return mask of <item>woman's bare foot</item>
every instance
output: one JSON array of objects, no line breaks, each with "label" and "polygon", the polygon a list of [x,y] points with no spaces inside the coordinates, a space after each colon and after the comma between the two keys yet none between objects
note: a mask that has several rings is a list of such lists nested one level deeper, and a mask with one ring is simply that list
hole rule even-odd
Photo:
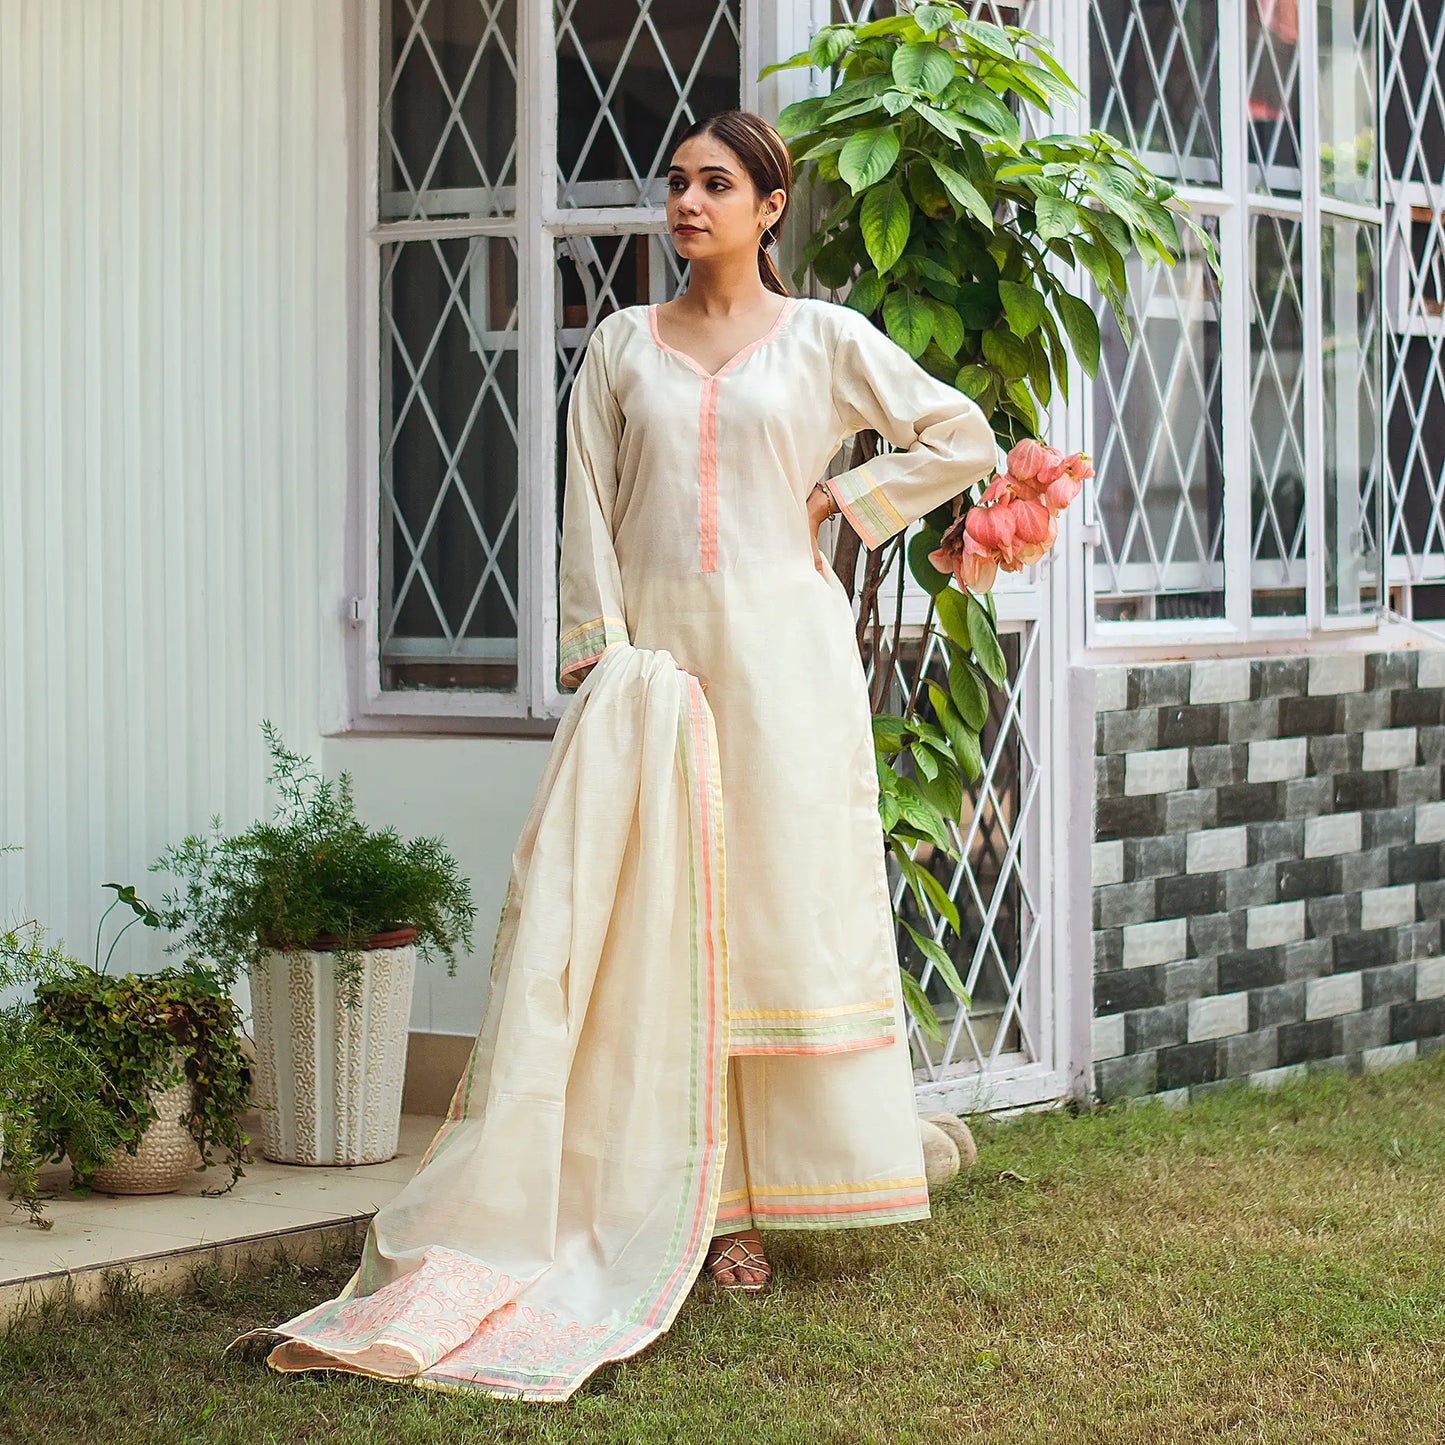
[{"label": "woman's bare foot", "polygon": [[705,1268],[719,1285],[726,1288],[759,1289],[771,1278],[771,1268],[766,1259],[759,1234],[754,1226],[737,1232],[715,1236],[711,1242],[705,1261]]}]

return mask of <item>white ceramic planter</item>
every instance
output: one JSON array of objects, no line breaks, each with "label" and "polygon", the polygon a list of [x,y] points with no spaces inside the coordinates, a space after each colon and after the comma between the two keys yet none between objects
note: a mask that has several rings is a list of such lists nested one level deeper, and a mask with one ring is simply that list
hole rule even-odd
[{"label": "white ceramic planter", "polygon": [[362,951],[361,1002],[346,1008],[338,1002],[335,955],[306,949],[270,953],[250,973],[256,1054],[253,1096],[261,1107],[259,1138],[262,1155],[273,1162],[307,1165],[349,1165],[379,1163],[394,1157],[398,1149],[401,1107],[415,967],[415,946],[408,944]]},{"label": "white ceramic planter", "polygon": [[[193,1084],[183,1075],[180,1082],[167,1088],[157,1086],[151,1090],[150,1099],[157,1115],[142,1137],[134,1156],[124,1149],[117,1150],[109,1165],[96,1169],[92,1177],[93,1187],[99,1192],[115,1195],[137,1195],[173,1192],[201,1163],[200,1151],[185,1122],[193,1104]],[[172,1052],[171,1067],[182,1067],[184,1055],[176,1048]]]}]

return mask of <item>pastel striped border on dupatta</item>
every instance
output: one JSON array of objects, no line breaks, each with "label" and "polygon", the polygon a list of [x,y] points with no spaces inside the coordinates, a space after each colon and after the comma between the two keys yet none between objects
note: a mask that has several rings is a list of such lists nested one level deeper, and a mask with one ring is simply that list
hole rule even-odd
[{"label": "pastel striped border on dupatta", "polygon": [[[690,894],[692,1065],[689,1092],[693,1112],[687,1182],[666,1263],[627,1321],[615,1327],[587,1327],[521,1306],[504,1305],[470,1343],[414,1378],[422,1388],[462,1390],[533,1400],[564,1400],[601,1365],[635,1354],[667,1330],[687,1296],[712,1234],[721,1190],[723,1153],[726,1142],[726,1074],[728,1051],[728,981],[725,933],[723,929],[725,868],[720,757],[716,735],[698,678],[685,672],[687,706],[679,719],[678,754],[687,781]],[[467,1366],[473,1344],[485,1357],[485,1365]],[[509,1342],[520,1357],[516,1365],[504,1363]]]},{"label": "pastel striped border on dupatta", "polygon": [[[720,753],[711,714],[697,677],[680,668],[682,696],[677,728],[677,757],[687,796],[690,1065],[686,1091],[689,1135],[685,1171],[671,1235],[651,1282],[620,1321],[584,1321],[530,1306],[522,1297],[533,1280],[512,1278],[470,1255],[442,1247],[428,1248],[418,1269],[372,1292],[378,1269],[374,1233],[368,1230],[359,1266],[337,1296],[274,1329],[251,1330],[231,1342],[279,1332],[287,1337],[268,1358],[279,1372],[328,1368],[429,1388],[535,1401],[565,1400],[601,1365],[633,1355],[667,1330],[686,1299],[714,1231],[727,1141],[728,973],[724,915],[725,870]],[[460,1137],[469,1114],[480,1047],[480,1035],[444,1120],[421,1159],[418,1174]],[[514,904],[510,882],[493,946],[493,969]]]}]

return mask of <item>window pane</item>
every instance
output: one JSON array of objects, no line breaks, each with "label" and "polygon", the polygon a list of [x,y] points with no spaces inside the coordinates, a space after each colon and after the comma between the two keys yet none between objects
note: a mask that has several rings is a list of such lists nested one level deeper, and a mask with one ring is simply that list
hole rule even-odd
[{"label": "window pane", "polygon": [[515,689],[517,685],[518,484],[516,255],[509,238],[458,238],[394,243],[382,246],[381,653],[383,688]]},{"label": "window pane", "polygon": [[[1219,293],[1192,232],[1180,230],[1185,255],[1174,267],[1144,267],[1136,256],[1129,263],[1129,314],[1135,345],[1126,347],[1109,308],[1100,306],[1103,359],[1093,388],[1098,511],[1103,535],[1095,554],[1096,609],[1101,620],[1224,616],[1221,357]],[[1216,236],[1218,223],[1207,217],[1201,220]]]},{"label": "window pane", "polygon": [[1249,185],[1253,191],[1298,196],[1301,192],[1299,107],[1298,0],[1249,0],[1247,11],[1247,118]]},{"label": "window pane", "polygon": [[[990,692],[989,713],[980,732],[984,771],[976,782],[964,781],[956,827],[950,826],[957,857],[924,843],[912,850],[914,859],[956,903],[961,929],[945,928],[936,908],[921,909],[891,858],[888,873],[899,918],[943,947],[972,998],[965,1009],[904,929],[899,929],[900,964],[918,979],[943,1025],[944,1043],[936,1044],[913,1025],[908,1029],[919,1080],[981,1070],[1007,1054],[1038,1058],[1043,1044],[1035,1027],[1032,979],[1042,954],[1041,902],[1036,863],[1042,830],[1034,703],[1041,680],[1037,630],[1002,632],[999,639],[1009,679],[1007,688]],[[920,638],[903,636],[881,702],[887,711],[901,712],[920,664]],[[950,653],[931,629],[924,650],[922,677],[945,685]],[[877,687],[877,668],[890,660],[869,650],[863,661],[871,690]],[[920,717],[938,726],[925,689],[920,690]],[[897,762],[901,774],[919,777],[906,751]]]},{"label": "window pane", "polygon": [[740,105],[739,0],[571,0],[557,0],[559,204],[572,206],[663,205],[665,153],[676,133],[697,118]]},{"label": "window pane", "polygon": [[1379,416],[1380,412],[1380,318],[1376,227],[1347,221],[1327,220],[1322,232],[1325,561],[1326,610],[1334,614],[1353,615],[1372,610],[1381,599]]},{"label": "window pane", "polygon": [[1382,16],[1385,63],[1385,145],[1391,179],[1438,186],[1445,178],[1445,91],[1440,78],[1441,57],[1445,54],[1445,5],[1439,0],[1386,0]]},{"label": "window pane", "polygon": [[382,100],[380,118],[380,216],[383,221],[427,217],[486,216],[508,213],[515,208],[516,111],[515,0],[383,0]]},{"label": "window pane", "polygon": [[1221,177],[1219,130],[1219,26],[1216,0],[1092,0],[1090,34],[1090,82],[1093,123],[1133,149],[1159,175],[1196,184],[1219,185]]},{"label": "window pane", "polygon": [[[1037,30],[1043,28],[1037,19],[1021,18],[1021,12],[1034,10],[1033,0],[958,0],[975,20],[998,25],[1022,25]],[[896,0],[832,0],[832,20],[834,24],[857,23],[892,16],[900,12]]]},{"label": "window pane", "polygon": [[1411,209],[1408,233],[1389,233],[1395,269],[1403,269],[1404,314],[1396,319],[1388,345],[1389,382],[1387,387],[1389,491],[1388,556],[1406,561],[1405,576],[1412,580],[1445,577],[1445,324],[1445,217],[1423,207]]},{"label": "window pane", "polygon": [[1319,49],[1320,177],[1322,192],[1340,199],[1372,203],[1377,199],[1376,137],[1377,115],[1376,72],[1377,67],[1376,0],[1318,0]]},{"label": "window pane", "polygon": [[1250,403],[1252,607],[1256,616],[1303,616],[1306,604],[1305,497],[1305,385],[1301,263],[1302,225],[1296,220],[1265,215],[1251,217],[1250,321]]}]

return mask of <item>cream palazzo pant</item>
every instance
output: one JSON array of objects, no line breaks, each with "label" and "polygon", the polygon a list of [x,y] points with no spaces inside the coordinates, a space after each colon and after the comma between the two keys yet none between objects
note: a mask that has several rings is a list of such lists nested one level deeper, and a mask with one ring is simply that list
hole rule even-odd
[{"label": "cream palazzo pant", "polygon": [[818,1054],[733,1054],[727,1065],[727,1130],[721,1191],[714,1233],[730,1233],[755,1225],[763,1229],[824,1229],[886,1224],[930,1217],[911,1062],[903,1023],[901,989],[894,987],[898,1026],[892,1043],[849,1052]]}]

